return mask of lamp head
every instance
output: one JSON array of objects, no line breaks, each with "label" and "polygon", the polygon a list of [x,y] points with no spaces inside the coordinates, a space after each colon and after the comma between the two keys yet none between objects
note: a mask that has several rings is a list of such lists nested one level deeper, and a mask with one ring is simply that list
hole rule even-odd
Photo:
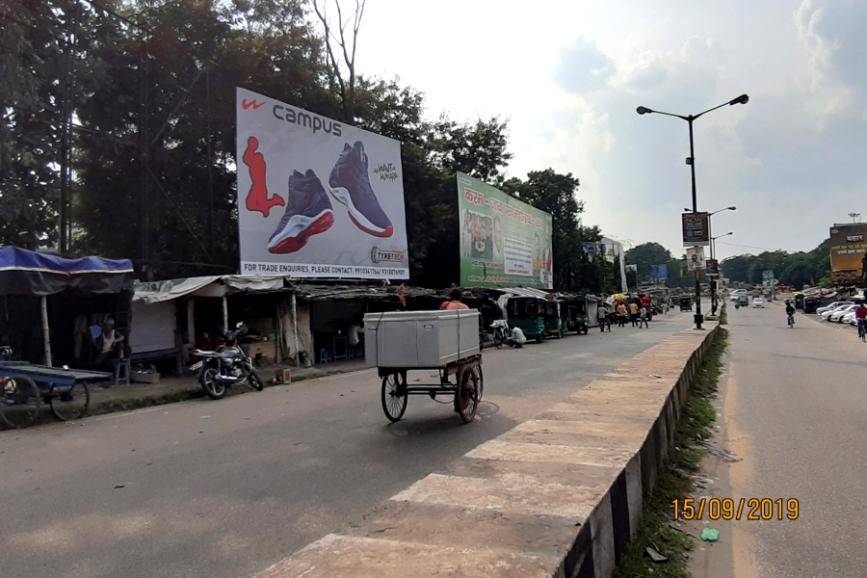
[{"label": "lamp head", "polygon": [[653,112],[652,110],[643,106],[639,106],[638,108],[637,106],[636,112],[640,115],[648,114]]},{"label": "lamp head", "polygon": [[747,94],[743,94],[738,97],[732,100],[727,104],[731,105],[740,104],[745,104],[749,102],[749,97]]},{"label": "lamp head", "polygon": [[734,210],[732,211],[736,210],[736,206],[730,206],[726,208],[729,210]]}]

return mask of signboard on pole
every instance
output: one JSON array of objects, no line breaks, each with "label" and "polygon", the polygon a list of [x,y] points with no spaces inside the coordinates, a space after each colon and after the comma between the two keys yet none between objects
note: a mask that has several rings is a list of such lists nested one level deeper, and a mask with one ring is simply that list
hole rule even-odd
[{"label": "signboard on pole", "polygon": [[697,271],[705,269],[705,262],[703,250],[703,247],[698,246],[687,248],[686,252],[687,258],[688,270],[691,272]]},{"label": "signboard on pole", "polygon": [[686,212],[682,214],[682,222],[683,242],[684,246],[706,246],[710,244],[709,235],[709,218],[707,212]]},{"label": "signboard on pole", "polygon": [[241,275],[286,275],[294,277],[317,277],[383,279],[409,279],[409,268],[400,147],[399,142],[307,111],[242,88],[236,88],[237,139],[236,144],[240,258]]},{"label": "signboard on pole", "polygon": [[459,172],[457,178],[460,231],[460,285],[467,287],[507,287],[514,286],[553,289],[552,234],[552,218],[550,214],[535,208],[479,180]]},{"label": "signboard on pole", "polygon": [[719,276],[719,267],[718,260],[714,259],[706,259],[706,274],[709,276]]},{"label": "signboard on pole", "polygon": [[830,275],[833,284],[844,284],[857,283],[863,279],[867,257],[867,243],[865,239],[867,235],[867,224],[863,223],[834,224],[830,229],[830,260],[831,268]]}]

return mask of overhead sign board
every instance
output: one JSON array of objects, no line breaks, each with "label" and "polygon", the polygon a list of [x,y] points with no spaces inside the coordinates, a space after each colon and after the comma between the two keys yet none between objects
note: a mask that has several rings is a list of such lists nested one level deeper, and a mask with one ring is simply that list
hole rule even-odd
[{"label": "overhead sign board", "polygon": [[719,276],[719,265],[717,259],[708,259],[705,261],[706,265],[706,273],[710,276]]},{"label": "overhead sign board", "polygon": [[684,246],[704,246],[709,245],[709,218],[707,212],[686,212],[682,214],[682,222],[683,242]]},{"label": "overhead sign board", "polygon": [[553,289],[552,234],[552,218],[550,214],[535,208],[479,180],[459,172],[457,176],[458,202],[460,225],[460,285],[467,287],[532,287],[546,289]]},{"label": "overhead sign board", "polygon": [[242,275],[283,275],[297,277],[362,278],[369,279],[409,279],[409,269],[400,142],[324,117],[239,87],[236,91],[237,142],[236,146],[240,268]]}]

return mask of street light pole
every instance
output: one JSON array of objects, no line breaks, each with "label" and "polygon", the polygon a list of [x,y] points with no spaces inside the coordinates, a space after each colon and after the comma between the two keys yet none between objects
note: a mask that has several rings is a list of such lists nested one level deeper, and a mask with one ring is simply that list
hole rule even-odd
[{"label": "street light pole", "polygon": [[[691,168],[692,213],[697,213],[697,201],[693,130],[693,122],[698,118],[712,111],[727,105],[731,106],[737,104],[746,104],[749,100],[748,95],[743,94],[738,97],[697,114],[683,115],[653,110],[643,106],[637,107],[636,112],[640,115],[655,113],[678,118],[687,121],[689,130],[690,148],[690,156],[686,159]],[[701,309],[701,295],[700,270],[696,268],[695,275],[695,293],[696,307],[694,319],[696,325],[696,329],[702,329],[703,316]]]}]

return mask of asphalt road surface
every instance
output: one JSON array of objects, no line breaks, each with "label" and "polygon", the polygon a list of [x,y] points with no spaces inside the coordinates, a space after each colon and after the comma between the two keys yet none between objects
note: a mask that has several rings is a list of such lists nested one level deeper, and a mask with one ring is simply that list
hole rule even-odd
[{"label": "asphalt road surface", "polygon": [[788,499],[796,498],[801,513],[797,520],[747,521],[712,524],[720,529],[720,543],[713,545],[702,544],[692,567],[695,576],[716,578],[727,577],[864,577],[867,573],[867,345],[859,341],[854,327],[817,321],[815,315],[796,314],[796,328],[788,329],[782,304],[776,303],[765,309],[729,309],[730,352],[720,400],[723,422],[722,443],[743,461],[711,468],[711,475],[720,479],[711,491],[715,497]]},{"label": "asphalt road surface", "polygon": [[[404,421],[389,426],[379,404],[379,379],[373,370],[308,381],[217,401],[199,400],[92,418],[73,424],[55,424],[28,430],[0,432],[0,577],[69,576],[245,576],[261,570],[321,536],[359,522],[372,507],[487,440],[528,419],[632,356],[691,324],[691,314],[675,312],[655,318],[648,329],[614,328],[612,333],[573,336],[518,350],[484,351],[485,395],[477,422],[463,427],[451,408],[424,397],[411,398]],[[434,379],[429,372],[414,372],[409,378]]]}]

